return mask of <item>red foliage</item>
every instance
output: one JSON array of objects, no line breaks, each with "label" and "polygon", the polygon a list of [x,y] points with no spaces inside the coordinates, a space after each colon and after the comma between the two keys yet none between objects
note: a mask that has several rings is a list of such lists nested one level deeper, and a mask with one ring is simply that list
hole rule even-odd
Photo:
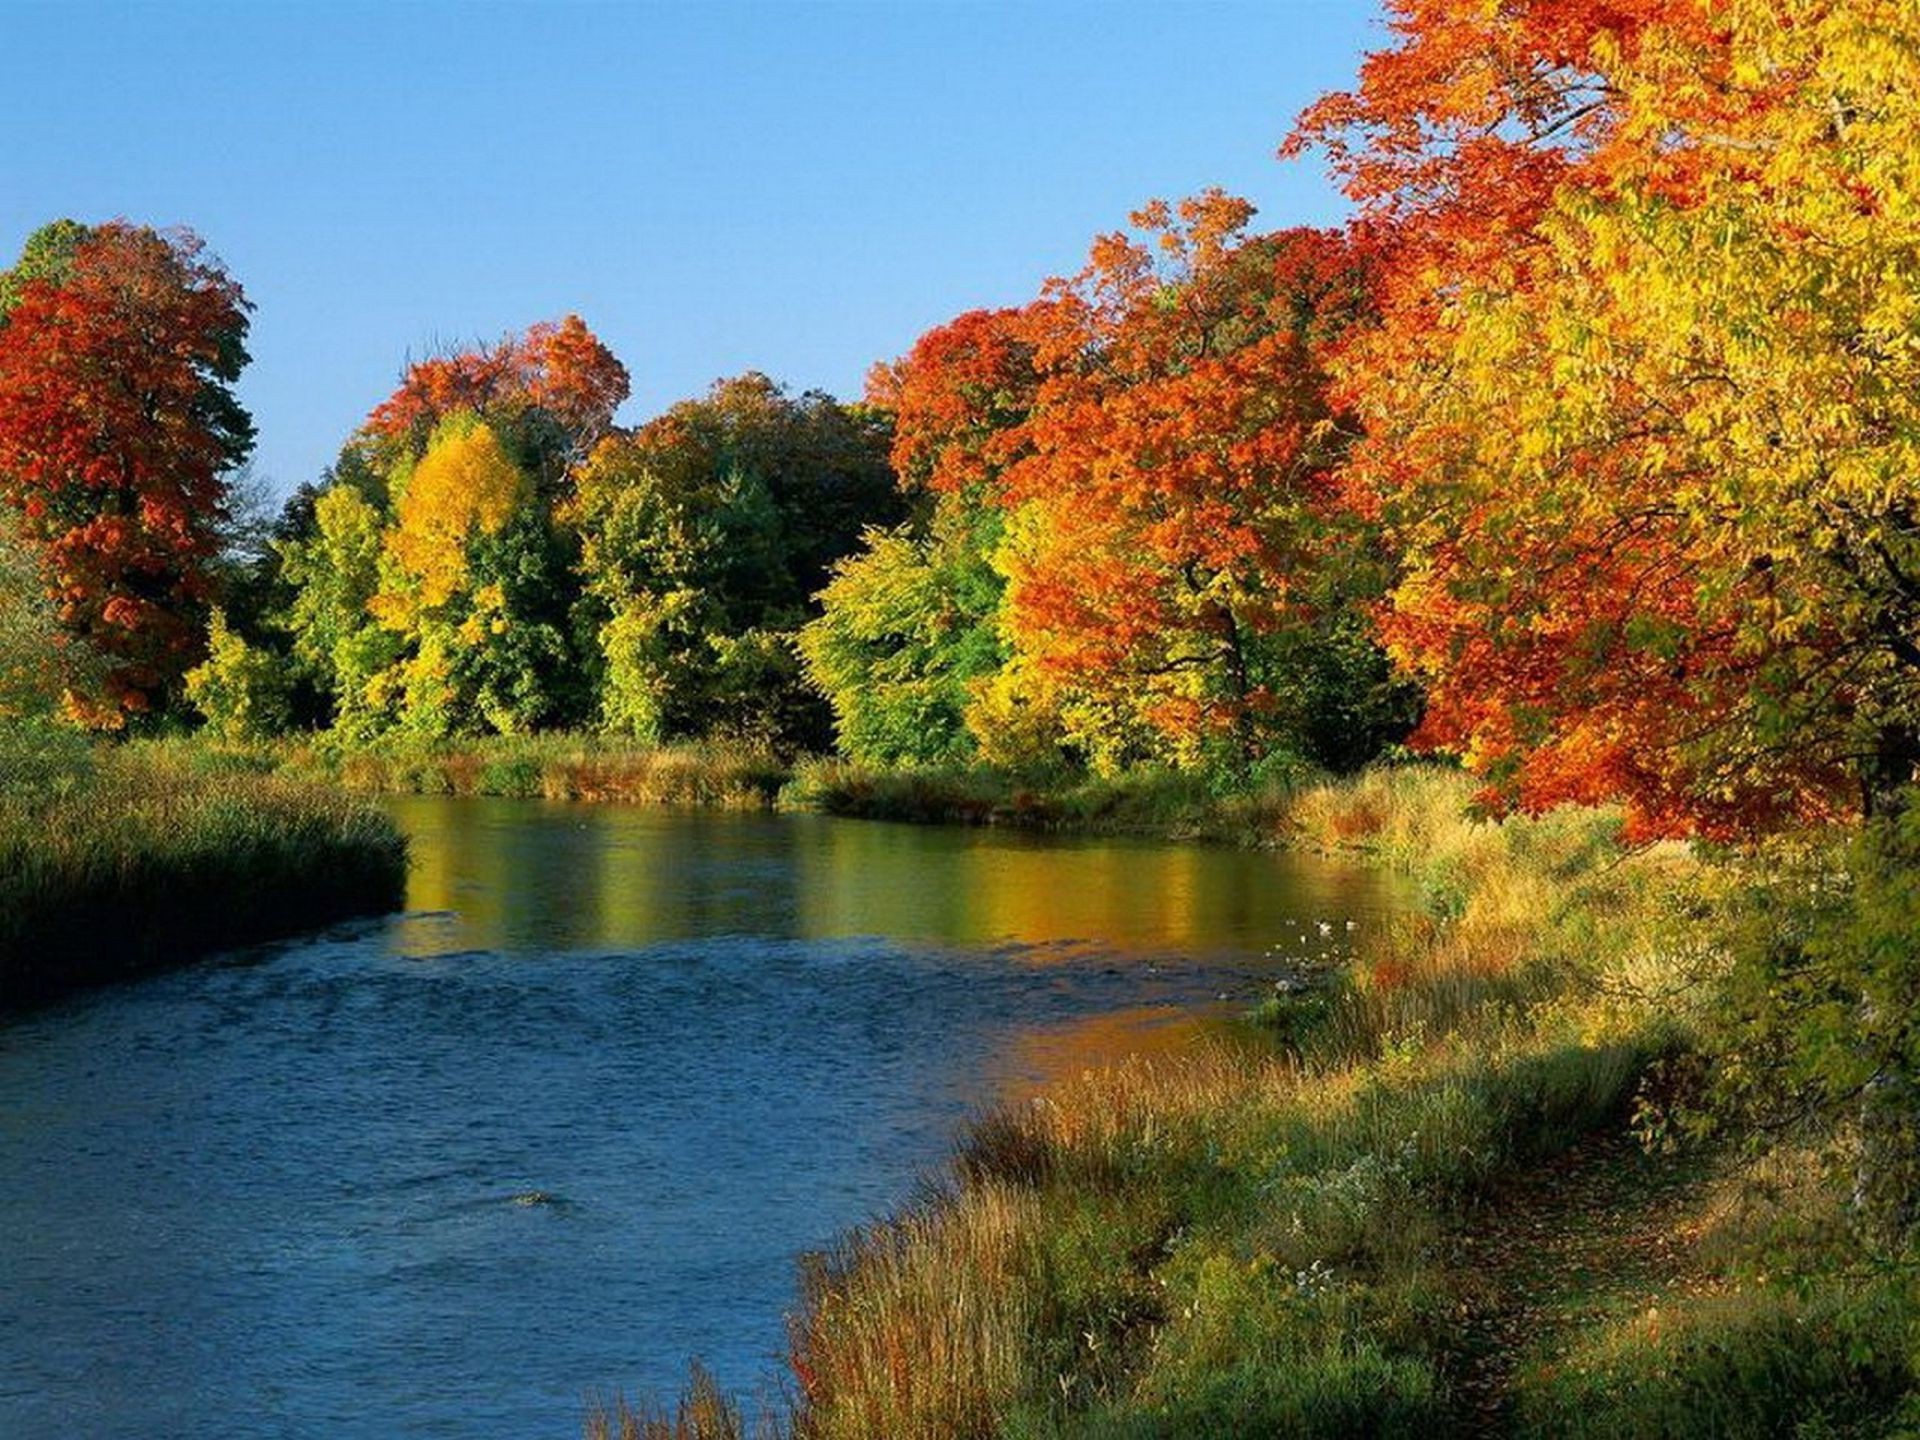
[{"label": "red foliage", "polygon": [[558,322],[544,322],[490,346],[410,364],[397,391],[372,411],[366,427],[378,436],[422,442],[439,420],[459,410],[486,411],[500,406],[533,405],[545,409],[569,431],[576,457],[585,455],[610,428],[613,414],[629,393],[629,372],[577,315],[570,315]]},{"label": "red foliage", "polygon": [[988,483],[1019,454],[1019,428],[1032,405],[1038,380],[1028,331],[1038,307],[1027,310],[972,311],[926,333],[901,361],[873,368],[868,381],[868,400],[894,414],[895,437],[890,458],[904,484],[953,494]]},{"label": "red foliage", "polygon": [[111,705],[124,712],[150,708],[191,662],[200,641],[200,613],[225,502],[224,476],[252,447],[252,426],[226,389],[245,362],[246,303],[239,287],[187,231],[163,234],[117,222],[97,228],[79,247],[64,283],[29,281],[0,333],[0,498],[23,511],[31,534],[41,542],[62,622],[105,656]]}]

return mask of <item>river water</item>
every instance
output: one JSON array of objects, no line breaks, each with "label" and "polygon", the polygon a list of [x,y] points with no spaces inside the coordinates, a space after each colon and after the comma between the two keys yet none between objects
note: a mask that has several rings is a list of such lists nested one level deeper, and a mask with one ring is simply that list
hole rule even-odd
[{"label": "river water", "polygon": [[1069,839],[785,816],[424,797],[391,802],[415,851],[407,913],[209,962],[0,1021],[0,1437],[576,1436],[587,1395],[672,1393],[696,1355],[740,1391],[775,1383],[799,1255],[912,1195],[971,1112],[1123,1056],[1207,1043],[1302,956],[1337,950],[1385,919],[1393,897],[1377,872],[1308,859],[1129,841]]}]

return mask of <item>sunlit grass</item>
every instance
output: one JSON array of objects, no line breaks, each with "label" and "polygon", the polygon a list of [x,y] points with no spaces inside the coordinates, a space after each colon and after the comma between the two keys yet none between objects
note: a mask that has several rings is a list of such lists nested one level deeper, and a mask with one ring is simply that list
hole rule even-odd
[{"label": "sunlit grass", "polygon": [[[1409,768],[1301,789],[1270,822],[1299,845],[1369,854],[1408,873],[1419,904],[1336,973],[1278,994],[1260,1010],[1273,1050],[1218,1049],[1094,1071],[974,1124],[940,1193],[893,1221],[858,1231],[812,1267],[794,1336],[795,1434],[812,1437],[1419,1435],[1475,1423],[1463,1397],[1462,1313],[1500,1279],[1461,1272],[1449,1260],[1464,1225],[1497,1226],[1504,1187],[1646,1119],[1664,1079],[1684,1057],[1720,966],[1711,871],[1678,846],[1625,849],[1614,814],[1577,810],[1497,823],[1470,817],[1471,782],[1447,770]],[[1794,1298],[1776,1286],[1728,1284],[1681,1299],[1668,1325],[1600,1315],[1516,1366],[1514,1406],[1531,1434],[1759,1434],[1798,1397],[1826,1435],[1879,1416],[1913,1377],[1891,1335],[1885,1289]],[[1803,1247],[1831,1246],[1840,1224],[1808,1237],[1809,1217],[1841,1194],[1828,1173],[1719,1227],[1720,1249],[1697,1260],[1722,1275],[1749,1274],[1791,1228]]]},{"label": "sunlit grass", "polygon": [[284,745],[262,752],[291,773],[322,777],[358,793],[413,793],[767,809],[789,775],[788,767],[765,750],[715,742],[653,747],[606,737],[554,734],[486,737],[445,744],[390,742],[366,746]]},{"label": "sunlit grass", "polygon": [[406,859],[404,839],[378,809],[323,787],[258,772],[252,764],[222,766],[169,747],[131,746],[104,750],[62,779],[46,777],[33,788],[10,786],[0,797],[0,994],[15,1001],[133,972],[217,947],[284,934],[355,914],[397,906],[403,897]]}]

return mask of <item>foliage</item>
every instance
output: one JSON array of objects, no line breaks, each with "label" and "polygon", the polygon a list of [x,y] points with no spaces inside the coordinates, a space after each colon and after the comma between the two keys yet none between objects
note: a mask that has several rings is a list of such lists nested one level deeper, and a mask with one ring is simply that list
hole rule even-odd
[{"label": "foliage", "polygon": [[96,680],[84,649],[60,631],[52,601],[47,596],[36,550],[17,536],[14,526],[0,515],[0,790],[24,797],[73,784],[87,771],[88,748],[82,735],[63,722],[62,707],[67,695],[90,693]]},{"label": "foliage", "polygon": [[541,478],[553,483],[609,431],[614,413],[630,392],[627,370],[576,314],[559,321],[539,324],[490,346],[426,359],[409,366],[398,389],[371,413],[365,430],[372,440],[399,444],[418,453],[443,421],[462,412],[491,415],[538,410],[555,422],[565,439],[552,456],[553,470]]},{"label": "foliage", "polygon": [[[891,465],[912,512],[901,526],[868,530],[861,551],[842,562],[818,598],[821,613],[800,635],[810,681],[832,704],[840,748],[857,761],[922,763],[965,759],[977,749],[981,733],[1003,733],[990,693],[1008,657],[1000,626],[1005,580],[994,560],[1006,529],[997,498],[1003,471],[1019,456],[1038,378],[1022,311],[974,311],[925,333],[902,360],[875,368],[869,380],[869,400],[892,417]],[[1036,756],[1051,749],[1058,734],[1046,718],[1031,749]]]},{"label": "foliage", "polygon": [[57,286],[63,285],[71,272],[75,253],[90,234],[89,228],[71,219],[61,219],[42,226],[27,237],[19,258],[11,269],[0,273],[0,324],[4,322],[23,297],[28,287],[37,281]]},{"label": "foliage", "polygon": [[28,536],[39,545],[62,626],[103,656],[106,702],[94,715],[102,725],[165,704],[196,654],[225,501],[225,476],[245,459],[253,444],[253,425],[231,390],[244,366],[248,308],[240,289],[189,231],[166,233],[114,222],[84,232],[40,233],[15,273],[10,307],[0,333],[0,500],[24,516]]},{"label": "foliage", "polygon": [[800,645],[810,679],[832,703],[839,747],[853,760],[871,764],[932,763],[965,758],[975,747],[966,720],[976,681],[997,671],[1005,655],[996,624],[1003,583],[987,562],[995,516],[956,500],[939,503],[923,535],[910,525],[866,534],[862,551],[842,561],[819,598],[822,613],[800,630]]},{"label": "foliage", "polygon": [[346,735],[362,735],[370,728],[368,682],[396,659],[398,639],[375,624],[369,607],[380,586],[380,563],[384,548],[382,512],[352,483],[332,483],[312,500],[310,525],[277,543],[282,578],[291,593],[288,607],[279,618],[291,637],[291,658],[332,702],[330,717]]},{"label": "foliage", "polygon": [[231,742],[262,739],[285,732],[289,722],[289,679],[278,657],[250,643],[230,628],[224,612],[216,607],[211,616],[206,659],[185,675],[185,696],[205,718],[211,731],[220,739]]},{"label": "foliage", "polygon": [[1082,274],[1054,285],[1030,316],[1040,383],[1026,433],[1029,450],[1003,477],[1007,498],[1022,507],[1001,560],[1008,574],[1007,629],[1012,645],[1060,694],[1067,733],[1111,768],[1153,757],[1196,766],[1223,752],[1229,764],[1248,765],[1280,739],[1264,722],[1275,701],[1264,642],[1299,622],[1309,575],[1330,520],[1331,476],[1347,441],[1326,396],[1320,355],[1368,307],[1364,260],[1336,234],[1300,230],[1247,239],[1250,205],[1213,191],[1173,207],[1153,204],[1132,217],[1142,237],[1103,236]]},{"label": "foliage", "polygon": [[1841,842],[1780,841],[1762,850],[1742,867],[1730,944],[1733,963],[1708,1041],[1713,1060],[1708,1109],[1696,1120],[1748,1122],[1757,1135],[1846,1133],[1857,1223],[1884,1246],[1903,1245],[1920,1219],[1920,1020],[1913,1001],[1920,988],[1912,939],[1920,930],[1920,816],[1904,806],[1899,815],[1878,817]]},{"label": "foliage", "polygon": [[605,616],[598,631],[605,664],[601,709],[605,725],[651,742],[715,732],[791,747],[823,739],[817,701],[803,688],[791,637],[832,565],[852,549],[864,524],[887,517],[897,504],[882,456],[885,434],[872,416],[813,393],[794,400],[762,375],[719,383],[704,400],[683,402],[639,430],[605,440],[580,473],[565,519],[580,534],[582,575],[587,594]]},{"label": "foliage", "polygon": [[1384,627],[1390,647],[1433,686],[1422,739],[1466,755],[1505,799],[1531,806],[1623,796],[1638,832],[1744,834],[1794,820],[1846,814],[1863,790],[1882,799],[1912,775],[1916,746],[1914,447],[1915,172],[1911,163],[1920,25],[1912,7],[1690,0],[1469,11],[1419,0],[1395,0],[1396,46],[1368,60],[1358,89],[1310,110],[1295,145],[1324,140],[1388,257],[1379,327],[1340,361],[1341,392],[1366,430],[1347,479],[1358,504],[1383,510],[1408,563]]}]

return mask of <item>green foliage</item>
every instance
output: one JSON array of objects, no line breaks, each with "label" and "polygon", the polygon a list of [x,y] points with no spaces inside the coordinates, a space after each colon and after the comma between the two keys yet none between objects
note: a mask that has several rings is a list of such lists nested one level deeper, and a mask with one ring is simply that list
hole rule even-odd
[{"label": "green foliage", "polygon": [[289,722],[289,678],[280,657],[247,641],[229,626],[224,612],[216,608],[210,619],[207,658],[185,675],[186,696],[218,737],[229,742],[263,739],[285,732]]},{"label": "green foliage", "polygon": [[1743,875],[1725,1006],[1711,1030],[1713,1096],[1724,1114],[1764,1117],[1770,1128],[1851,1126],[1856,1146],[1854,1189],[1860,1220],[1887,1242],[1905,1243],[1920,1219],[1920,960],[1920,812],[1910,803],[1872,821],[1838,847],[1782,842],[1764,851]]},{"label": "green foliage", "polygon": [[1337,775],[1353,773],[1408,737],[1421,716],[1421,694],[1417,685],[1395,672],[1363,612],[1352,600],[1335,606],[1310,626],[1271,637],[1258,646],[1258,670],[1274,697],[1273,730],[1314,764]]},{"label": "green foliage", "polygon": [[581,473],[566,517],[580,535],[582,576],[588,600],[601,613],[601,721],[613,731],[653,742],[711,733],[794,747],[817,745],[826,738],[819,702],[805,686],[791,639],[828,567],[852,550],[862,526],[897,506],[883,454],[884,434],[867,415],[815,394],[792,399],[761,375],[720,383],[706,399],[681,403],[648,427],[604,442]]},{"label": "green foliage", "polygon": [[943,496],[927,526],[868,531],[861,552],[842,561],[819,598],[822,613],[801,630],[800,643],[810,681],[831,703],[840,750],[863,764],[925,764],[967,759],[977,748],[966,721],[975,681],[997,670],[1006,657],[997,622],[1004,581],[988,559],[999,524],[993,514]]},{"label": "green foliage", "polygon": [[284,579],[291,588],[292,600],[280,623],[292,634],[292,655],[322,691],[333,698],[336,717],[351,732],[361,730],[368,681],[394,660],[394,645],[368,635],[377,628],[367,608],[379,588],[385,516],[357,485],[342,481],[330,485],[313,500],[307,533],[276,542]]},{"label": "green foliage", "polygon": [[90,228],[70,219],[60,219],[42,226],[29,236],[13,268],[0,273],[0,325],[16,306],[25,287],[34,281],[62,282],[70,271],[75,253],[92,232]]},{"label": "green foliage", "polygon": [[63,718],[63,704],[69,691],[90,691],[97,675],[82,644],[62,633],[46,591],[44,577],[32,547],[19,537],[10,518],[0,511],[0,791],[17,795],[44,794],[77,784],[89,769],[89,748],[85,737]]}]

